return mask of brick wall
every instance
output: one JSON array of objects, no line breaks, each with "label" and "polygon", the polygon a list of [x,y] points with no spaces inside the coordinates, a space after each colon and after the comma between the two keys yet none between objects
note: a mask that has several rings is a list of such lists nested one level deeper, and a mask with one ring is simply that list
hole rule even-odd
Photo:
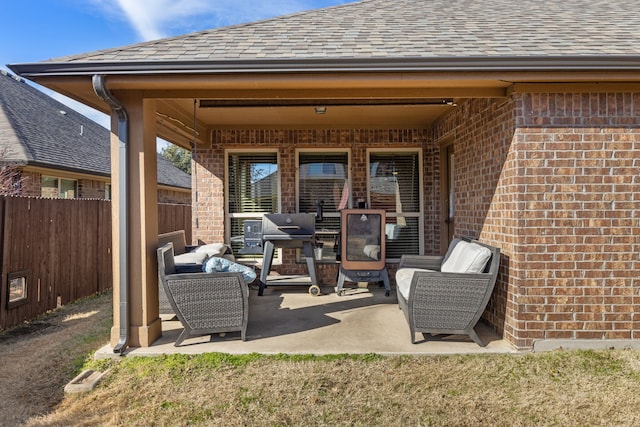
[{"label": "brick wall", "polygon": [[640,322],[634,313],[634,304],[639,304],[640,197],[640,94],[618,93],[547,94],[525,94],[516,97],[518,131],[514,140],[519,156],[518,180],[521,188],[522,217],[518,251],[525,255],[521,262],[524,275],[518,297],[518,315],[514,329],[521,345],[529,347],[534,339],[636,339],[640,337]]},{"label": "brick wall", "polygon": [[456,163],[456,234],[477,238],[502,248],[502,266],[496,289],[484,317],[508,340],[520,348],[531,348],[536,339],[638,339],[640,324],[633,307],[639,303],[640,198],[640,94],[620,93],[595,93],[515,94],[506,101],[475,100],[467,102],[438,124],[434,130],[437,142],[453,138]]},{"label": "brick wall", "polygon": [[483,318],[508,340],[514,341],[510,325],[516,310],[510,300],[517,287],[517,278],[513,261],[516,255],[514,247],[518,237],[518,189],[515,175],[517,156],[512,146],[515,129],[514,104],[512,100],[475,99],[461,104],[451,113],[434,126],[434,140],[438,143],[453,143],[455,162],[455,227],[454,232],[455,236],[478,239],[501,248],[501,267],[492,297]]},{"label": "brick wall", "polygon": [[33,172],[24,172],[23,170],[20,185],[20,195],[28,197],[41,197],[41,175],[37,173]]},{"label": "brick wall", "polygon": [[191,205],[191,193],[189,192],[177,191],[165,189],[158,189],[158,202],[161,203],[176,204]]},{"label": "brick wall", "polygon": [[77,181],[78,189],[78,198],[91,199],[105,199],[106,189],[106,182],[102,181],[93,180],[85,179],[80,179]]},{"label": "brick wall", "polygon": [[[197,206],[199,227],[196,227],[194,214],[194,238],[212,242],[224,240],[224,181],[225,149],[247,149],[277,148],[280,156],[281,198],[282,212],[296,212],[295,148],[350,148],[352,167],[352,200],[367,197],[366,148],[399,147],[422,147],[425,170],[424,178],[425,194],[425,253],[438,253],[439,235],[437,221],[439,199],[437,151],[430,141],[431,133],[425,130],[218,130],[213,132],[211,147],[198,149],[194,156],[196,160],[193,177],[197,182],[198,201]],[[291,274],[306,273],[306,265],[295,262],[294,250],[285,250],[283,265],[274,267],[275,270]],[[324,284],[334,284],[336,279],[337,265],[319,264],[318,269],[319,280]]]}]

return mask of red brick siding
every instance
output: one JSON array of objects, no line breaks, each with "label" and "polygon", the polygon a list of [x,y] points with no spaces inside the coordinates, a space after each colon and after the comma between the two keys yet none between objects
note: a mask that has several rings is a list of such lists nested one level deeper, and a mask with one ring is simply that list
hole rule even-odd
[{"label": "red brick siding", "polygon": [[198,239],[208,243],[224,242],[224,169],[225,165],[224,148],[214,142],[211,148],[204,148],[198,147],[196,151],[192,152],[192,197],[192,210],[193,214],[192,233],[194,241]]},{"label": "red brick siding", "polygon": [[455,235],[478,239],[501,248],[501,266],[495,289],[484,316],[486,320],[510,341],[515,341],[510,320],[517,314],[517,308],[511,300],[517,286],[517,267],[513,262],[519,227],[518,212],[519,208],[518,195],[519,189],[516,178],[517,164],[517,154],[513,151],[512,142],[515,129],[514,103],[510,100],[498,100],[476,99],[463,103],[434,127],[434,139],[438,142],[453,142],[455,161]]},{"label": "red brick siding", "polygon": [[[367,194],[366,169],[367,165],[366,148],[408,147],[419,147],[423,149],[425,198],[425,253],[436,253],[439,242],[439,230],[437,224],[439,210],[439,196],[437,151],[430,142],[430,132],[426,130],[218,130],[213,132],[211,148],[205,149],[198,147],[196,165],[197,184],[199,197],[197,205],[199,228],[194,224],[194,238],[199,238],[205,241],[224,241],[224,157],[225,149],[254,149],[277,148],[280,156],[281,202],[283,212],[295,212],[296,207],[295,156],[295,148],[350,148],[352,167],[352,199],[365,198]],[[306,272],[306,266],[294,262],[294,250],[285,250],[284,264],[273,269],[292,274]],[[319,265],[318,270],[319,281],[324,284],[335,284],[337,269],[336,265]]]},{"label": "red brick siding", "polygon": [[191,193],[187,192],[177,191],[165,189],[158,189],[158,202],[161,203],[174,204],[191,205]]},{"label": "red brick siding", "polygon": [[106,189],[106,182],[102,181],[91,180],[85,179],[77,180],[78,190],[78,198],[93,199],[105,199]]},{"label": "red brick siding", "polygon": [[570,94],[560,93],[521,95],[516,100],[519,129],[513,141],[520,153],[518,171],[523,209],[519,251],[524,254],[521,269],[527,273],[520,287],[518,320],[515,329],[527,332],[519,335],[524,346],[529,347],[535,338],[610,339],[636,339],[640,337],[639,324],[633,309],[639,302],[640,197],[640,94],[620,93],[601,93]]},{"label": "red brick siding", "polygon": [[20,195],[28,197],[41,197],[41,175],[37,173],[33,172],[24,172],[23,170],[20,184]]},{"label": "red brick siding", "polygon": [[502,248],[502,265],[498,284],[484,317],[518,348],[531,348],[535,339],[638,339],[640,323],[633,309],[639,302],[640,202],[640,94],[620,93],[559,93],[555,94],[516,94],[508,101],[473,100],[463,105],[434,128],[436,140],[453,138],[456,158],[456,235],[473,236]]}]

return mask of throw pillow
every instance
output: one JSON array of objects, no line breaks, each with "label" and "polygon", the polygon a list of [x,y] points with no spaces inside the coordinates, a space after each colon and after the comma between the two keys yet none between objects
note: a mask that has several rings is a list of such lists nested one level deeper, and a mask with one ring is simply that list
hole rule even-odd
[{"label": "throw pillow", "polygon": [[203,266],[203,271],[208,273],[219,272],[237,272],[241,273],[246,283],[248,284],[254,281],[257,276],[254,270],[249,267],[229,260],[225,258],[215,256],[208,259]]},{"label": "throw pillow", "polygon": [[441,272],[466,273],[481,273],[484,269],[491,255],[491,251],[486,247],[473,243],[463,241],[459,241],[447,259],[442,265]]}]

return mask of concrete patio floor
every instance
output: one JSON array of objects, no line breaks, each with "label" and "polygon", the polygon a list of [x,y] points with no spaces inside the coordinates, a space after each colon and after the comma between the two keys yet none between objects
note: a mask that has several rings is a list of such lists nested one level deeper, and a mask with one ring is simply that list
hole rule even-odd
[{"label": "concrete patio floor", "polygon": [[[385,355],[420,355],[494,353],[517,353],[515,349],[485,324],[479,324],[477,330],[481,338],[488,345],[481,347],[464,335],[416,337],[421,340],[416,344],[411,344],[408,326],[403,313],[399,310],[394,288],[390,297],[385,297],[384,288],[371,283],[368,287],[357,287],[353,283],[344,296],[338,297],[332,287],[323,287],[321,296],[310,296],[305,286],[271,287],[265,289],[263,296],[258,296],[255,289],[250,290],[249,305],[249,320],[246,341],[241,341],[239,332],[217,335],[188,338],[179,348],[173,345],[182,330],[181,324],[175,320],[162,320],[162,336],[149,347],[127,348],[124,356],[151,356],[176,353],[191,354],[218,352],[233,354],[259,353],[264,354],[356,354],[375,353]],[[108,344],[97,352],[96,358],[115,357],[112,349]]]}]

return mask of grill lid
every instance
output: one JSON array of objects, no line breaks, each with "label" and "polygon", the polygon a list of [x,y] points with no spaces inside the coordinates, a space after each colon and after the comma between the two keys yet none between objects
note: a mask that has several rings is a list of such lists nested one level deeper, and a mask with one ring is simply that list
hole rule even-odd
[{"label": "grill lid", "polygon": [[262,236],[263,240],[305,240],[314,238],[315,232],[315,215],[310,213],[302,213],[298,214],[264,214],[262,221]]}]

